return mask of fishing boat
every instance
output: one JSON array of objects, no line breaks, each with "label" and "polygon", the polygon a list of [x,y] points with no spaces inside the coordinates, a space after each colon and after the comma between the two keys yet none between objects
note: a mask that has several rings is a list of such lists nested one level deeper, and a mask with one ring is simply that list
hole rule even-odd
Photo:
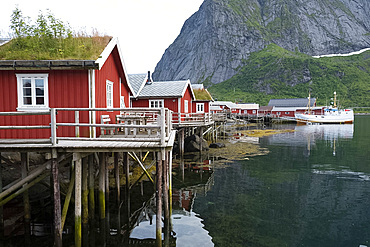
[{"label": "fishing boat", "polygon": [[323,114],[321,115],[315,115],[311,112],[309,108],[307,109],[309,110],[302,114],[295,114],[295,118],[298,124],[352,124],[354,120],[354,114],[352,109],[338,109],[336,105],[336,92],[334,92],[334,105],[329,107],[325,108]]}]

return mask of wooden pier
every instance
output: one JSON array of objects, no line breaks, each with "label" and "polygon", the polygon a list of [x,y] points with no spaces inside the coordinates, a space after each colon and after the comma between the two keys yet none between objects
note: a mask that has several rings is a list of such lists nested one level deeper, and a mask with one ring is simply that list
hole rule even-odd
[{"label": "wooden pier", "polygon": [[[1,118],[26,117],[30,115],[46,115],[51,121],[35,125],[21,125],[13,126],[11,120],[0,122],[0,174],[4,165],[12,165],[1,161],[6,159],[1,152],[16,152],[21,154],[22,177],[10,184],[4,185],[0,176],[0,213],[3,206],[17,196],[23,193],[25,217],[25,232],[29,231],[30,213],[28,195],[28,190],[34,185],[49,176],[52,182],[53,218],[54,246],[62,246],[62,239],[66,216],[72,193],[74,190],[75,217],[75,246],[82,246],[84,229],[89,221],[94,220],[95,203],[94,186],[96,178],[98,182],[98,202],[100,229],[104,232],[110,231],[106,227],[106,203],[109,192],[109,179],[107,165],[107,156],[113,153],[118,202],[120,198],[120,194],[118,154],[120,153],[123,158],[122,164],[126,179],[126,186],[125,201],[129,201],[129,174],[130,164],[134,162],[138,163],[142,169],[144,175],[156,184],[156,193],[157,213],[156,226],[157,246],[162,246],[162,215],[165,221],[165,231],[169,231],[170,226],[171,194],[171,185],[172,149],[176,133],[172,125],[172,112],[164,108],[124,108],[120,109],[94,108],[52,108],[47,112],[0,112]],[[66,163],[70,165],[71,174],[68,192],[64,199],[63,206],[60,193],[60,179],[59,168]],[[1,138],[6,130],[19,131],[42,131],[41,138],[34,139]],[[45,155],[47,161],[30,171],[28,155],[31,151]],[[152,159],[156,166],[156,179],[151,178],[145,167],[144,163],[149,153],[153,153]],[[67,113],[74,116],[73,121],[61,122],[57,115]],[[71,127],[75,135],[65,135]],[[81,121],[80,116],[88,116],[86,123]],[[99,123],[96,122],[96,116],[99,111],[101,117]],[[0,230],[3,229],[3,217],[1,213]],[[49,138],[44,138],[45,130],[48,130]],[[94,171],[94,164],[98,167],[98,171]],[[103,114],[108,114],[109,122]],[[128,214],[126,218],[129,224],[130,218]],[[145,153],[144,157],[138,153]],[[162,205],[165,210],[162,214]]]}]

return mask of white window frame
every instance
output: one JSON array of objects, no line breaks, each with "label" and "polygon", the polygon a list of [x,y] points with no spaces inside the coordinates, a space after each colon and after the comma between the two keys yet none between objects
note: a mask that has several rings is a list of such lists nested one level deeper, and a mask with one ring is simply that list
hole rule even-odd
[{"label": "white window frame", "polygon": [[162,99],[158,99],[160,100],[149,100],[149,108],[163,108],[164,106],[164,100]]},{"label": "white window frame", "polygon": [[106,82],[106,108],[113,108],[113,82],[112,82],[108,80]]},{"label": "white window frame", "polygon": [[184,100],[184,113],[188,113],[189,111],[189,101],[188,100]]},{"label": "white window frame", "polygon": [[[17,80],[17,89],[18,105],[17,110],[20,111],[48,111],[49,109],[49,101],[48,80],[48,74],[16,74]],[[41,106],[41,104],[36,104],[36,84],[35,80],[38,79],[43,79],[44,81],[44,102]],[[24,104],[24,100],[23,79],[31,79],[31,104]]]},{"label": "white window frame", "polygon": [[204,103],[196,103],[196,113],[204,113]]}]

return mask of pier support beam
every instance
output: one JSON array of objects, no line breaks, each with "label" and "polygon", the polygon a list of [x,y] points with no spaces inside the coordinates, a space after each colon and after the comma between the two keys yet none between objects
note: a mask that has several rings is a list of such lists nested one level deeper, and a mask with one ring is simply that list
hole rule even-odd
[{"label": "pier support beam", "polygon": [[73,159],[75,162],[75,246],[77,247],[81,247],[82,245],[82,227],[81,222],[82,202],[81,198],[82,182],[82,162],[80,153],[74,153],[73,155]]},{"label": "pier support beam", "polygon": [[101,152],[99,156],[99,204],[100,232],[100,236],[101,236],[100,240],[102,245],[106,242],[106,190],[105,192],[106,186],[106,180],[105,182],[106,176],[106,153],[102,152]]},{"label": "pier support beam", "polygon": [[94,171],[95,173],[94,164],[94,158],[93,154],[92,154],[88,156],[88,160],[89,178],[89,208],[90,212],[89,216],[90,226],[94,226],[91,228],[94,228],[95,222],[95,176]]},{"label": "pier support beam", "polygon": [[54,212],[53,216],[54,234],[54,246],[57,247],[62,247],[62,234],[61,213],[61,207],[60,192],[59,171],[59,166],[57,152],[54,148],[52,151],[52,162],[51,169],[52,173],[51,173],[53,185],[53,192]]},{"label": "pier support beam", "polygon": [[169,170],[168,153],[164,150],[162,150],[162,154],[163,174],[163,194],[164,214],[164,231],[165,246],[169,246],[170,230],[170,220],[169,199]]},{"label": "pier support beam", "polygon": [[158,152],[157,156],[156,171],[156,212],[157,210],[156,217],[156,246],[158,247],[162,247],[162,153]]},{"label": "pier support beam", "polygon": [[118,154],[120,153],[116,152],[114,154],[114,163],[115,177],[117,193],[117,205],[121,204],[120,203],[120,182],[119,165],[119,159]]},{"label": "pier support beam", "polygon": [[[0,240],[3,240],[4,236],[4,225],[3,210],[3,206],[0,206]],[[3,190],[3,171],[2,160],[1,151],[0,153],[0,194]]]},{"label": "pier support beam", "polygon": [[88,192],[89,194],[88,187],[88,157],[84,157],[82,161],[82,235],[84,240],[83,243],[84,246],[88,246],[88,240],[87,242],[88,236],[88,220],[89,216],[88,199]]},{"label": "pier support beam", "polygon": [[[28,189],[23,192],[24,213],[24,217],[25,237],[25,241],[27,247],[30,243],[30,226],[31,214],[30,207],[29,194]],[[28,153],[21,152],[21,169],[22,179],[26,178],[28,174],[29,168],[29,157]],[[23,187],[27,186],[27,184],[24,184]]]},{"label": "pier support beam", "polygon": [[179,143],[178,142],[179,148],[179,153],[182,158],[184,154],[184,149],[185,143],[184,145],[185,134],[185,130],[186,129],[182,128],[178,131],[179,139],[178,137]]},{"label": "pier support beam", "polygon": [[[125,183],[125,223],[128,227],[130,224],[130,185],[129,170],[129,166],[130,158],[127,152],[125,153],[124,154],[123,159],[125,178],[126,182]],[[127,230],[129,230],[128,228]]]}]

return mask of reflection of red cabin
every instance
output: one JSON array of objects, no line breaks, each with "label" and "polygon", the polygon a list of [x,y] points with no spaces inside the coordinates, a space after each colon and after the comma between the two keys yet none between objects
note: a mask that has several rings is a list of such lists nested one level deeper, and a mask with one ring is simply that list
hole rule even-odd
[{"label": "reflection of red cabin", "polygon": [[[101,54],[96,54],[97,60],[50,60],[22,61],[16,60],[12,61],[0,60],[0,112],[47,112],[51,108],[117,108],[124,105],[129,106],[130,95],[132,91],[128,83],[118,40],[107,37],[94,37],[90,39],[99,38],[105,41],[107,45]],[[0,125],[49,125],[50,115],[33,116],[0,116]],[[0,138],[50,138],[50,129],[32,130],[14,130],[8,131],[0,130]],[[118,112],[97,112],[90,117],[88,112],[81,112],[79,122],[84,123],[100,123],[100,115],[109,114],[114,122],[114,116]],[[74,123],[75,119],[74,112],[67,112],[59,111],[56,121]],[[58,127],[58,136],[75,136],[74,127]],[[88,127],[80,128],[80,136],[88,136]]]},{"label": "reflection of red cabin", "polygon": [[[139,89],[135,93],[135,98],[131,100],[132,107],[139,107],[160,108],[164,107],[169,109],[176,113],[191,113],[196,111],[192,106],[192,102],[195,98],[192,90],[191,85],[189,80],[185,81],[175,81],[153,82],[149,79],[148,81],[142,81],[142,85],[137,87]],[[132,81],[134,85],[133,75],[130,75],[130,82]]]}]

